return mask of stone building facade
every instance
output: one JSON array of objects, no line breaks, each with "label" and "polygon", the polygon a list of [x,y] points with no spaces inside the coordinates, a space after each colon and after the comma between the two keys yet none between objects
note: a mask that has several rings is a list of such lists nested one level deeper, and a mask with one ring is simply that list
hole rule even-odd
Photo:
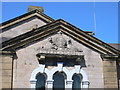
[{"label": "stone building facade", "polygon": [[1,88],[58,88],[64,88],[62,89],[69,88],[71,89],[78,88],[119,88],[120,72],[120,51],[114,47],[108,44],[101,41],[93,36],[92,32],[84,31],[80,29],[61,19],[55,20],[43,13],[44,10],[40,7],[31,6],[26,14],[17,17],[6,22],[2,23],[0,28],[2,32],[1,37],[2,41],[1,41],[0,64],[1,68],[0,69],[2,73],[0,74]]}]

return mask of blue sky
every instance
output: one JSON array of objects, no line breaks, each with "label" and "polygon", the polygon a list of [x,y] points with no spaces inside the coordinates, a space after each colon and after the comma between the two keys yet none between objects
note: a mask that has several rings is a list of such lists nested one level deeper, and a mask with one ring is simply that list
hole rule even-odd
[{"label": "blue sky", "polygon": [[[29,5],[38,6],[42,6],[44,9],[44,13],[56,20],[61,18],[79,28],[85,31],[92,31],[96,34],[94,36],[103,41],[107,43],[118,43],[118,3],[116,2],[80,2],[20,2],[3,2],[2,5],[2,22],[4,22],[13,18],[17,16],[19,16],[27,12],[27,9]],[[94,12],[95,10],[96,18],[96,29],[95,31],[94,16]],[[95,7],[94,9],[94,5],[95,3]]]}]

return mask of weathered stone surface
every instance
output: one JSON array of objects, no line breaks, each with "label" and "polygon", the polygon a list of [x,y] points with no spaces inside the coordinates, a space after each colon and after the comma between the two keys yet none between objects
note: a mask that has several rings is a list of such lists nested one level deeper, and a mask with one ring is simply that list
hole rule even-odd
[{"label": "weathered stone surface", "polygon": [[7,70],[11,70],[12,68],[12,63],[2,63],[2,69],[5,70],[3,69]]},{"label": "weathered stone surface", "polygon": [[36,9],[41,12],[44,12],[43,8],[39,6],[29,6],[28,8],[28,12],[29,12]]},{"label": "weathered stone surface", "polygon": [[0,83],[2,83],[2,75],[0,75]]},{"label": "weathered stone surface", "polygon": [[105,88],[118,88],[117,74],[116,61],[112,61],[108,60],[107,61],[103,61],[103,68],[104,74],[103,72],[104,78],[104,82]]},{"label": "weathered stone surface", "polygon": [[0,64],[0,74],[2,71],[1,72],[2,69],[2,61]]},{"label": "weathered stone surface", "polygon": [[11,55],[7,55],[9,56],[5,55],[6,56],[3,55],[2,54],[2,59],[0,63],[1,65],[2,63],[0,70],[1,71],[0,76],[0,83],[2,84],[1,87],[2,88],[11,88],[11,85],[12,81],[11,83],[12,79],[12,59]]},{"label": "weathered stone surface", "polygon": [[10,57],[13,58],[10,56],[2,56],[2,58],[1,62],[4,63],[12,63],[12,59],[11,61]]},{"label": "weathered stone surface", "polygon": [[3,70],[1,74],[0,75],[12,75],[12,71],[10,70]]},{"label": "weathered stone surface", "polygon": [[104,61],[104,62],[103,66],[106,67],[115,67],[116,66],[116,62],[114,61],[110,61],[112,60],[108,61]]},{"label": "weathered stone surface", "polygon": [[117,78],[113,77],[114,78],[110,78],[106,77],[107,78],[103,78],[105,79],[105,83],[107,83],[111,82],[117,84]]},{"label": "weathered stone surface", "polygon": [[2,88],[11,88],[11,83],[7,82],[3,82],[5,83],[2,83]]},{"label": "weathered stone surface", "polygon": [[[37,49],[43,46],[45,46],[48,41],[48,40],[50,37],[47,38],[42,40],[42,41],[32,44],[25,48],[21,49],[16,52],[18,58],[16,59],[18,60],[14,60],[14,75],[13,79],[14,77],[13,87],[24,87],[29,88],[30,86],[30,80],[29,82],[31,75],[32,71],[39,66],[39,63],[37,59],[36,54],[38,53]],[[71,38],[66,35],[63,34],[63,38],[70,39],[71,39],[74,46],[82,50],[83,51],[83,55],[85,55],[85,60],[87,67],[86,67],[81,68],[86,72],[89,78],[90,86],[88,87],[93,88],[99,88],[103,87],[104,88],[103,74],[102,59],[101,59],[99,54],[81,44],[80,44]],[[54,36],[50,36],[52,37],[56,37],[56,35],[52,35]],[[69,71],[71,68],[72,67],[68,67]],[[51,70],[54,67],[50,67]],[[100,82],[96,82],[97,79]],[[24,83],[24,84],[22,83],[23,81]],[[22,76],[22,80],[21,78]]]},{"label": "weathered stone surface", "polygon": [[105,72],[104,75],[104,77],[116,77],[117,75],[117,73],[113,72]]},{"label": "weathered stone surface", "polygon": [[108,89],[109,87],[111,89],[112,88],[117,89],[118,87],[118,85],[114,85],[108,84],[110,85],[107,85],[104,87]]},{"label": "weathered stone surface", "polygon": [[[9,27],[8,28],[5,28],[4,32],[6,30],[7,31],[0,34],[1,37],[0,37],[1,39],[2,37],[8,38],[6,40],[12,39],[10,39],[19,35],[22,34],[32,30],[35,28],[34,26],[36,25],[38,27],[42,26],[46,24],[45,22],[37,18],[35,18],[34,17],[24,21],[22,21],[22,23],[18,23],[17,25],[16,24],[12,26],[12,28],[9,29],[8,31],[8,29]],[[7,30],[6,30],[7,29]]]},{"label": "weathered stone surface", "polygon": [[11,83],[11,77],[12,79],[11,75],[7,76],[5,75],[3,76],[2,77],[2,82],[5,83],[3,82],[7,82]]},{"label": "weathered stone surface", "polygon": [[108,66],[110,67],[105,67],[104,70],[106,72],[116,72],[117,71],[115,67],[112,67]]},{"label": "weathered stone surface", "polygon": [[[117,86],[117,82],[116,75],[117,75],[115,66],[116,66],[115,62],[102,61],[101,57],[99,56],[101,55],[96,52],[95,52],[79,43],[75,41],[71,38],[72,42],[73,40],[73,45],[74,45],[79,48],[83,51],[83,55],[85,55],[85,59],[86,67],[82,67],[82,68],[87,74],[89,78],[90,85],[88,86],[91,88],[100,88],[109,87],[115,87]],[[38,67],[39,65],[36,55],[38,53],[37,49],[41,47],[45,46],[49,38],[46,38],[39,42],[32,44],[25,48],[21,49],[16,52],[17,56],[17,58],[18,59],[14,60],[13,77],[13,87],[15,88],[19,88],[23,87],[26,88],[30,88],[30,79],[32,71]],[[11,69],[11,65],[12,65],[10,60],[8,61],[7,61],[8,59],[9,57],[7,58],[3,58],[7,60],[6,61],[4,60],[4,64],[3,69],[4,69],[3,74],[11,75],[11,71],[8,71]],[[6,81],[3,82],[11,81],[10,80],[10,78],[8,76]],[[69,38],[70,40],[70,37],[63,35],[64,38]],[[55,35],[51,36],[53,37],[53,38],[57,36]],[[51,65],[50,69],[54,68]],[[68,67],[68,71],[69,70],[72,68]],[[111,86],[111,82],[113,85]]]}]

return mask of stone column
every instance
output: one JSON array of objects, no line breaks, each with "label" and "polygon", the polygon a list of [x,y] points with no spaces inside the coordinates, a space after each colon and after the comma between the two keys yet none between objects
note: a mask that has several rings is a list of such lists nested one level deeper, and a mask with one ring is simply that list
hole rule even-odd
[{"label": "stone column", "polygon": [[53,86],[53,81],[55,80],[47,80],[47,90],[52,90]]},{"label": "stone column", "polygon": [[35,90],[36,86],[36,81],[38,80],[30,80],[31,88],[31,90]]},{"label": "stone column", "polygon": [[89,86],[89,81],[82,81],[82,86],[83,90],[88,90]]},{"label": "stone column", "polygon": [[66,88],[65,86],[66,90],[70,89],[68,90],[72,90],[72,86],[73,80],[66,80]]}]

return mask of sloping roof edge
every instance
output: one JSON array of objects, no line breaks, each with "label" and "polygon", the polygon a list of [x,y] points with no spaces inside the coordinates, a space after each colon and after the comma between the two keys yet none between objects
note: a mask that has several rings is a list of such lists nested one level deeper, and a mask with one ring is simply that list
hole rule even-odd
[{"label": "sloping roof edge", "polygon": [[[1,31],[4,27],[4,26],[8,25],[7,28],[9,25],[7,24],[11,24],[9,23],[14,22],[18,20],[28,16],[35,13],[42,15],[44,17],[50,21],[47,21],[47,23],[49,23],[53,21],[54,21],[54,19],[50,17],[36,9],[30,12],[28,12],[24,14],[9,20],[4,22],[0,24],[0,29]],[[6,28],[7,27],[5,27],[5,28]]]},{"label": "sloping roof edge", "polygon": [[[66,35],[67,34],[78,41],[79,41],[89,47],[97,51],[98,51],[102,54],[106,54],[117,55],[115,54],[119,55],[120,53],[120,51],[114,48],[106,43],[105,43],[102,41],[94,37],[93,36],[86,33],[80,29],[65,21],[61,19],[54,21],[48,24],[43,26],[31,31],[16,37],[2,43],[2,50],[13,49],[14,47],[14,49],[25,46],[26,44],[39,40],[44,37],[57,32],[60,29],[62,29],[62,33],[63,31]],[[18,46],[18,44],[20,45],[22,46]],[[42,32],[43,30],[44,32],[44,33]],[[101,49],[101,52],[100,51]]]}]

